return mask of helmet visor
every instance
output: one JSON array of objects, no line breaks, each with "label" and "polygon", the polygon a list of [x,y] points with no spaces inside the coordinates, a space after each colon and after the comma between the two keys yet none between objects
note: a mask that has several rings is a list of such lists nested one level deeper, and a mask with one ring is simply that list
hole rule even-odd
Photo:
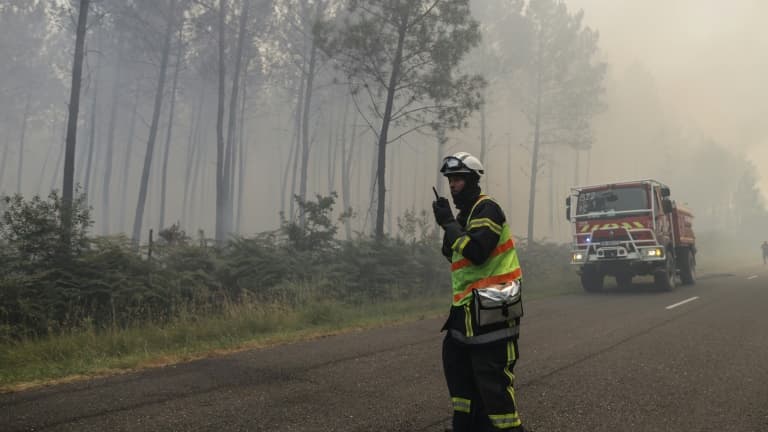
[{"label": "helmet visor", "polygon": [[443,160],[443,164],[440,171],[443,173],[452,172],[460,172],[464,171],[464,172],[468,171],[465,166],[463,162],[459,159],[452,156],[448,156]]}]

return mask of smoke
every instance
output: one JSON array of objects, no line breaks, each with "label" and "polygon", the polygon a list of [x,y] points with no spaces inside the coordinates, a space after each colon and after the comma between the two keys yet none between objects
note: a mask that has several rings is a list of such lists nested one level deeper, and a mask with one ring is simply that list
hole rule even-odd
[{"label": "smoke", "polygon": [[613,79],[621,80],[622,72],[635,63],[641,65],[653,78],[661,106],[669,120],[692,136],[714,140],[733,152],[742,153],[756,164],[763,194],[768,197],[768,131],[764,120],[768,114],[768,81],[764,79],[768,72],[768,32],[762,24],[768,10],[768,3],[742,0],[728,2],[685,0],[638,0],[617,2],[601,0],[569,0],[568,8],[585,10],[585,22],[600,31],[602,56],[610,65]]}]

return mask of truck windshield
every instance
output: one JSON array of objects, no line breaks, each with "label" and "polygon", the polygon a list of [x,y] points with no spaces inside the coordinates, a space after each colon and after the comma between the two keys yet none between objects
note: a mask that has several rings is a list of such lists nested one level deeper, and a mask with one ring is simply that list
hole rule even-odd
[{"label": "truck windshield", "polygon": [[586,216],[592,214],[603,214],[607,213],[637,210],[645,210],[649,208],[647,193],[646,189],[641,187],[634,187],[630,188],[618,188],[614,189],[584,192],[580,193],[578,199],[577,212],[577,216]]}]

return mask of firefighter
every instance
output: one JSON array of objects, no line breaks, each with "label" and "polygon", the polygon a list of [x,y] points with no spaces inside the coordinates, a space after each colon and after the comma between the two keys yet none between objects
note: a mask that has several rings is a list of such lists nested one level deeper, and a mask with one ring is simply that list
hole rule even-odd
[{"label": "firefighter", "polygon": [[453,298],[451,310],[442,331],[447,331],[443,343],[443,367],[453,407],[452,423],[454,432],[525,431],[518,412],[514,388],[514,368],[518,355],[519,316],[484,326],[478,326],[478,313],[473,307],[473,289],[487,285],[520,284],[522,275],[517,255],[506,218],[499,204],[486,195],[482,195],[479,181],[484,172],[482,163],[469,153],[460,152],[444,158],[440,172],[448,179],[451,195],[458,212],[455,219],[448,200],[438,196],[432,205],[437,224],[444,229],[442,253],[451,262]]}]

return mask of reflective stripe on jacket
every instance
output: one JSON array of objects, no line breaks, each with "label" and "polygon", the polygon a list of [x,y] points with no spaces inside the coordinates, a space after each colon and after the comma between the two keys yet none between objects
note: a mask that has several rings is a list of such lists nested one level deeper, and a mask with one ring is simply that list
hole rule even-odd
[{"label": "reflective stripe on jacket", "polygon": [[[451,266],[452,274],[453,299],[452,305],[461,306],[469,303],[472,297],[472,290],[489,286],[513,281],[521,278],[522,274],[510,229],[506,221],[501,225],[487,218],[481,218],[473,219],[474,210],[480,202],[491,198],[482,194],[470,211],[465,228],[467,232],[458,238],[452,245],[452,262]],[[478,266],[462,256],[462,252],[471,239],[468,233],[475,229],[489,229],[500,236],[496,247],[485,262]]]}]

